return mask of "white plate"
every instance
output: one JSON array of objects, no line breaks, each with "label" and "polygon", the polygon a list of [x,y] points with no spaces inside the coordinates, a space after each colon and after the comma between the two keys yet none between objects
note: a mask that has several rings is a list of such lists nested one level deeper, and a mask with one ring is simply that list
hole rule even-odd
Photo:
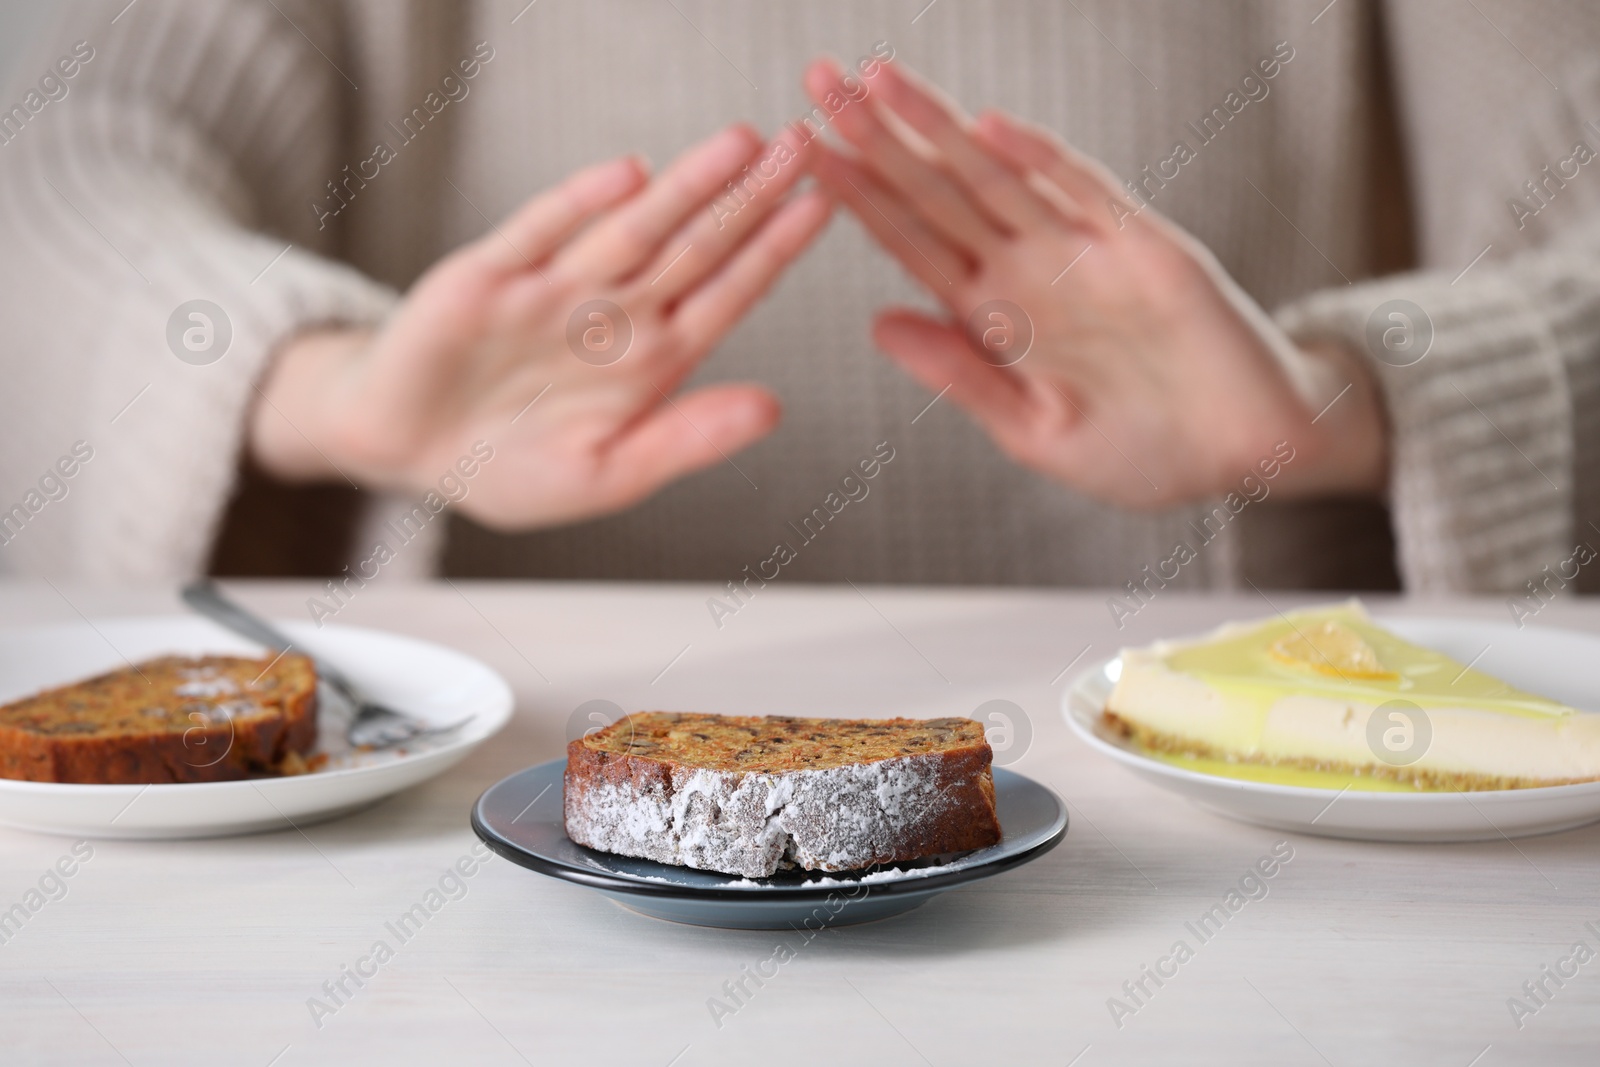
[{"label": "white plate", "polygon": [[[514,704],[510,688],[498,674],[479,661],[442,646],[389,633],[342,626],[279,622],[300,649],[328,659],[374,699],[440,726],[473,716],[461,730],[385,752],[353,753],[343,740],[348,711],[330,699],[321,702],[318,749],[331,757],[324,769],[300,776],[225,782],[146,785],[98,785],[31,782],[0,778],[0,824],[36,831],[99,838],[180,838],[218,836],[288,828],[344,815],[442,773],[507,724]],[[117,619],[0,632],[0,704],[152,656],[168,653],[262,655],[262,649],[194,616]]]},{"label": "white plate", "polygon": [[[1600,820],[1600,782],[1542,788],[1464,792],[1377,792],[1297,787],[1234,779],[1197,772],[1155,759],[1100,727],[1099,717],[1112,688],[1111,659],[1077,676],[1062,699],[1066,722],[1085,742],[1157,785],[1180,794],[1216,813],[1258,825],[1324,836],[1383,841],[1428,842],[1492,840],[1566,830]],[[1408,640],[1443,652],[1475,666],[1520,688],[1587,710],[1600,709],[1600,675],[1592,668],[1600,659],[1600,637],[1570,631],[1505,624],[1430,618],[1380,619],[1384,626]]]}]

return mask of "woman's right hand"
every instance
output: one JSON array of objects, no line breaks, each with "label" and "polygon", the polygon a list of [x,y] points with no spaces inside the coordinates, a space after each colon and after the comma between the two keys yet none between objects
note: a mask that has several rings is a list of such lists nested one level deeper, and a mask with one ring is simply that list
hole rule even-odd
[{"label": "woman's right hand", "polygon": [[476,241],[442,259],[417,282],[395,314],[377,331],[323,331],[299,337],[280,352],[250,418],[249,439],[254,459],[269,472],[290,480],[352,479],[368,488],[419,492],[433,486],[482,440],[495,450],[457,507],[484,524],[508,530],[568,522],[625,508],[686,473],[715,464],[771,431],[780,414],[773,394],[751,384],[712,385],[674,398],[676,388],[819,232],[829,216],[829,202],[817,191],[784,200],[805,169],[806,142],[789,130],[766,147],[750,128],[736,124],[685,152],[654,180],[633,157],[582,169]]}]

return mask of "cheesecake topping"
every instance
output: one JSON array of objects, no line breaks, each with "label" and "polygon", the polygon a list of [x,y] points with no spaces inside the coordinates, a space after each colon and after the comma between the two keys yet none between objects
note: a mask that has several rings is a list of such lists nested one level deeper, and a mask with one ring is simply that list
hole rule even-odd
[{"label": "cheesecake topping", "polygon": [[1267,651],[1274,659],[1292,666],[1308,669],[1327,676],[1349,679],[1392,679],[1398,677],[1396,673],[1385,668],[1374,649],[1355,631],[1336,621],[1327,620],[1295,628],[1272,643]]}]

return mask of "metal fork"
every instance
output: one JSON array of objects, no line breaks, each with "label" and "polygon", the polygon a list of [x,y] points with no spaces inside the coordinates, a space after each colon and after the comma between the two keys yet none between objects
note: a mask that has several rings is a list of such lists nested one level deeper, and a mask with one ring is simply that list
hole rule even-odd
[{"label": "metal fork", "polygon": [[[455,723],[438,727],[370,700],[337,668],[316,656],[305,653],[311,659],[319,679],[327,684],[356,710],[345,737],[352,746],[379,749],[391,747],[416,738],[439,735],[458,729],[471,720],[472,716]],[[225,596],[212,580],[201,579],[182,586],[181,596],[185,603],[202,615],[232,631],[281,653],[293,647],[293,641],[273,625]]]}]

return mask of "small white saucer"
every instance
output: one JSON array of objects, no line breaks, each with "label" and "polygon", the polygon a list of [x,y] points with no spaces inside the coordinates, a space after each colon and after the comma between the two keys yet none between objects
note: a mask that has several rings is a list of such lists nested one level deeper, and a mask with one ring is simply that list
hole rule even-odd
[{"label": "small white saucer", "polygon": [[[398,635],[344,626],[279,622],[300,649],[328,659],[374,699],[441,727],[472,716],[462,729],[381,752],[354,752],[344,741],[347,710],[324,698],[319,716],[318,752],[329,756],[324,768],[304,775],[209,783],[138,785],[101,785],[22,781],[0,778],[0,824],[35,831],[91,838],[185,838],[232,835],[300,826],[346,814],[442,773],[507,724],[514,704],[508,684],[487,665],[446,647]],[[0,703],[165,653],[262,655],[263,650],[196,616],[104,620],[0,632]]]},{"label": "small white saucer", "polygon": [[[1100,717],[1115,681],[1110,659],[1076,677],[1063,696],[1063,713],[1069,726],[1087,743],[1149,781],[1227,817],[1272,828],[1332,837],[1397,842],[1445,842],[1491,840],[1556,832],[1600,821],[1600,782],[1529,789],[1459,792],[1382,792],[1299,787],[1231,778],[1192,770],[1159,760],[1102,727]],[[1448,619],[1398,618],[1379,620],[1399,636],[1469,662],[1517,687],[1585,709],[1600,708],[1600,677],[1592,669],[1600,659],[1600,637],[1571,631]]]}]

